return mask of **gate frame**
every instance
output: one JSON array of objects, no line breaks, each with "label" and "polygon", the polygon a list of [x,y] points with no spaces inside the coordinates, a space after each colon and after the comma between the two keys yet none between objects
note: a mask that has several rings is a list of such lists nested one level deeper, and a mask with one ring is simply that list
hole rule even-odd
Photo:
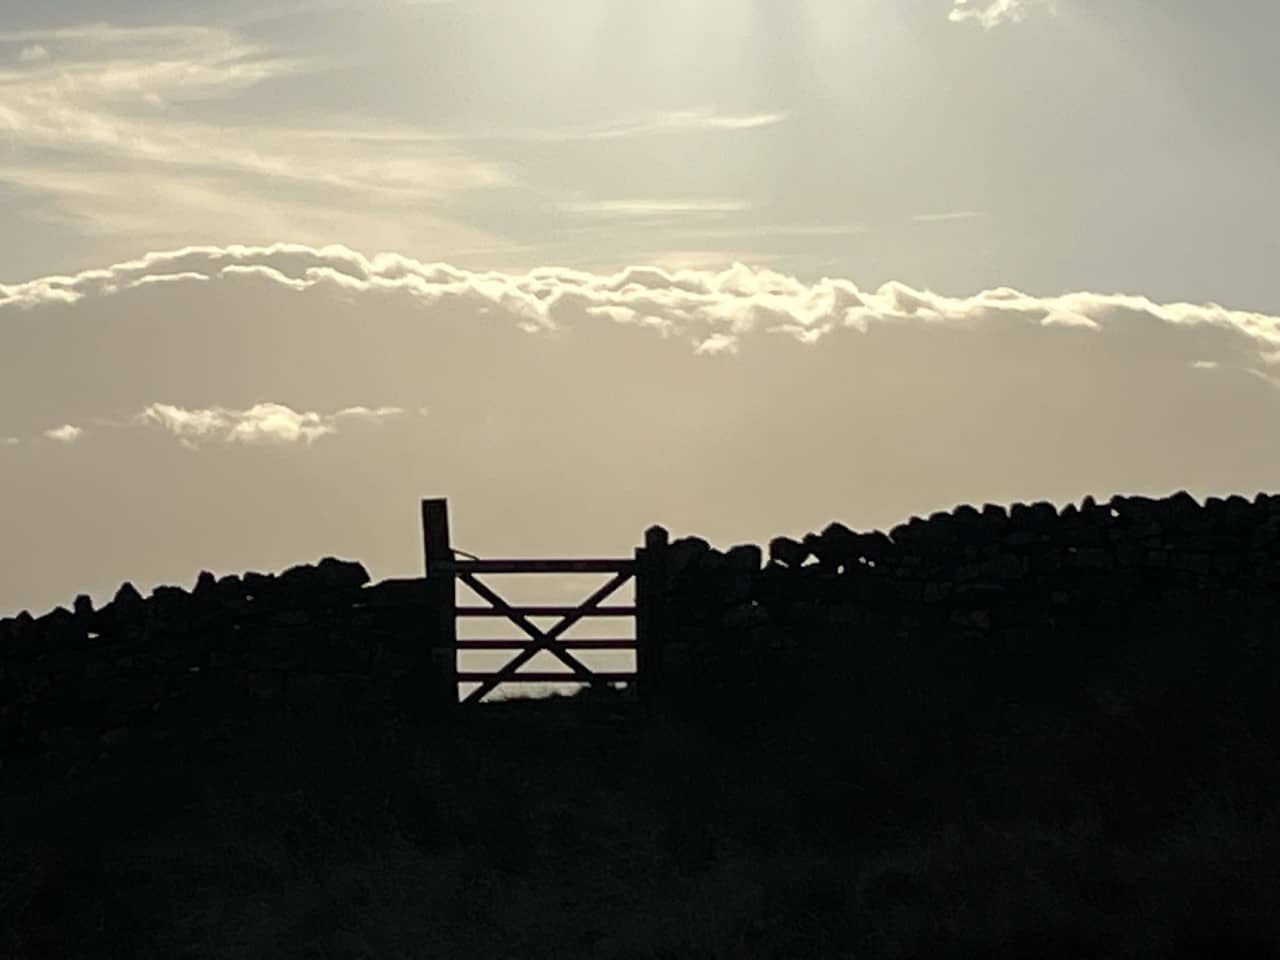
[{"label": "gate frame", "polygon": [[[646,547],[636,549],[632,558],[548,559],[460,559],[450,541],[447,498],[423,499],[422,512],[427,598],[438,619],[430,628],[433,686],[429,694],[438,707],[447,708],[477,703],[503,683],[540,682],[586,683],[594,686],[625,681],[645,700],[658,682],[658,659],[652,654],[658,622],[655,586],[666,542],[666,531],[656,526],[646,533]],[[512,605],[475,576],[481,573],[613,573],[613,578],[576,606]],[[562,634],[586,617],[634,617],[634,638],[560,639]],[[458,617],[499,617],[507,619],[528,634],[528,639],[457,639]],[[573,649],[612,649],[636,651],[636,670],[628,672],[594,671],[568,652]],[[459,650],[519,650],[518,654],[498,671],[459,671],[456,663]],[[570,673],[515,672],[544,649],[570,667]],[[635,604],[601,606],[602,601],[634,578]],[[461,582],[490,605],[460,607],[457,603],[457,582]],[[559,622],[544,631],[529,620],[529,616],[560,616]],[[458,682],[477,682],[481,685],[458,701]]]}]

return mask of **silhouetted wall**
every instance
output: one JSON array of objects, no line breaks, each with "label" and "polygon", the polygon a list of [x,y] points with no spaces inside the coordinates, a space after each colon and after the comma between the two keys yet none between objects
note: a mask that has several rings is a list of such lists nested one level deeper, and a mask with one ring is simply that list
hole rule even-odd
[{"label": "silhouetted wall", "polygon": [[[647,591],[652,637],[661,638],[655,687],[641,692],[654,703],[695,708],[783,710],[816,702],[844,704],[882,719],[1013,704],[1121,711],[1166,699],[1267,702],[1280,691],[1280,496],[1211,498],[1202,506],[1184,492],[1168,498],[1116,497],[1106,504],[960,507],[881,532],[856,533],[837,523],[802,539],[717,551],[698,538],[679,539],[662,550],[663,581]],[[193,592],[162,586],[145,600],[127,583],[101,611],[81,597],[72,609],[0,621],[0,757],[7,766],[31,762],[61,769],[90,762],[136,734],[203,708],[224,712],[240,702],[275,701],[303,709],[340,711],[356,705],[408,715],[428,713],[437,684],[431,659],[433,613],[423,579],[371,584],[362,565],[329,559],[281,575],[200,576]]]},{"label": "silhouetted wall", "polygon": [[842,700],[883,715],[993,706],[1091,706],[1113,712],[1173,697],[1242,697],[1275,692],[1280,671],[1280,496],[1211,498],[1203,505],[1181,492],[1165,499],[1117,496],[1102,505],[1089,498],[1061,510],[1048,503],[959,508],[910,521],[887,532],[856,533],[837,523],[799,540],[775,538],[765,551],[750,545],[719,552],[698,538],[677,539],[667,548],[661,694],[667,701],[783,706],[824,698]]},{"label": "silhouetted wall", "polygon": [[328,558],[317,565],[295,567],[278,576],[252,573],[218,579],[204,572],[192,591],[162,586],[145,599],[129,584],[123,585],[110,603],[95,611],[86,597],[78,598],[73,610],[60,607],[36,620],[27,614],[0,622],[0,760],[4,766],[66,770],[92,763],[116,746],[205,717],[224,717],[246,703],[274,702],[295,710],[387,709],[412,714],[427,706],[418,691],[430,688],[429,626],[422,580],[388,581],[372,587],[362,565]]}]

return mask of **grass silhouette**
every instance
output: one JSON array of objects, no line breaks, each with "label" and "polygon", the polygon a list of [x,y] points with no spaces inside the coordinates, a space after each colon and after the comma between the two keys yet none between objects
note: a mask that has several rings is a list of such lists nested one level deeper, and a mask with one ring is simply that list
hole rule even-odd
[{"label": "grass silhouette", "polygon": [[639,960],[704,957],[1188,957],[1236,951],[1256,956],[1280,954],[1280,774],[1274,711],[1266,704],[1205,699],[1151,705],[1122,715],[1084,708],[876,720],[847,703],[817,701],[779,716],[651,715],[631,704],[571,698],[486,704],[448,721],[416,726],[375,717],[295,715],[273,706],[197,726],[165,747],[141,746],[75,783],[7,783],[0,819],[0,957],[64,957],[594,957]]}]

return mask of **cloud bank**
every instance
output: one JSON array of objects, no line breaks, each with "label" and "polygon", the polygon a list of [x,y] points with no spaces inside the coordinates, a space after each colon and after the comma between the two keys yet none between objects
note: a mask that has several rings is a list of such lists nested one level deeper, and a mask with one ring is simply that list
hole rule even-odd
[{"label": "cloud bank", "polygon": [[647,328],[687,340],[699,354],[735,354],[748,333],[777,334],[811,345],[838,331],[865,333],[876,327],[901,324],[963,328],[1007,325],[1071,328],[1089,332],[1120,328],[1138,318],[1174,328],[1207,328],[1231,334],[1250,346],[1262,374],[1280,362],[1280,316],[1211,304],[1161,303],[1140,295],[1080,292],[1044,297],[1001,286],[967,296],[948,296],[895,281],[864,291],[853,280],[827,277],[814,282],[739,263],[720,270],[668,270],[651,266],[630,266],[609,275],[548,266],[521,273],[465,270],[445,263],[427,263],[394,252],[368,256],[343,246],[311,247],[292,243],[267,246],[198,246],[157,253],[106,267],[0,286],[0,325],[5,311],[54,304],[72,305],[150,286],[262,283],[296,292],[323,288],[346,296],[381,294],[404,295],[420,306],[444,310],[452,304],[504,316],[528,333],[554,332],[582,317]]}]

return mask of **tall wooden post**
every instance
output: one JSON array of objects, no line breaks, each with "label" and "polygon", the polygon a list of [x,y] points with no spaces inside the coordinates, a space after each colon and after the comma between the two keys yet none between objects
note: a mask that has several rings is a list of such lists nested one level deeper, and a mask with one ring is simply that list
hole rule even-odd
[{"label": "tall wooden post", "polygon": [[454,557],[450,541],[447,500],[441,498],[422,500],[422,513],[426,586],[431,620],[429,626],[430,685],[422,694],[429,699],[431,713],[444,713],[453,711],[458,705],[457,675],[456,576],[453,566]]},{"label": "tall wooden post", "polygon": [[636,549],[635,584],[636,608],[636,674],[641,702],[651,709],[659,702],[662,690],[663,647],[666,633],[664,601],[667,583],[667,548],[669,544],[669,533],[659,525],[645,531],[645,547]]}]

